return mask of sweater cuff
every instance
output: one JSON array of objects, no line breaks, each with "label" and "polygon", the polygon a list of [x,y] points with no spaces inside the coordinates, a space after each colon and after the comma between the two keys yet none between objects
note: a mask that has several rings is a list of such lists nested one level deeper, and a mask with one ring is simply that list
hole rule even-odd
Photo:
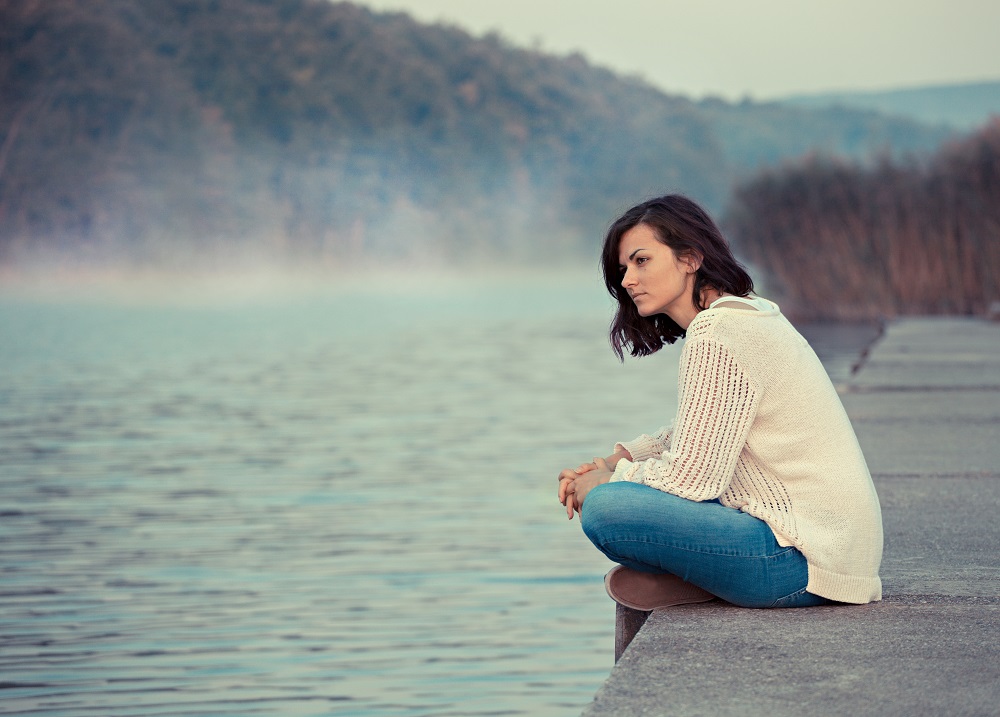
[{"label": "sweater cuff", "polygon": [[632,458],[633,461],[639,462],[649,458],[659,458],[664,449],[664,441],[660,434],[653,436],[646,435],[644,434],[630,441],[616,443],[612,452],[617,452],[621,449],[625,449]]},{"label": "sweater cuff", "polygon": [[636,471],[630,469],[634,468],[636,464],[622,457],[618,462],[609,482],[613,482],[630,481]]}]

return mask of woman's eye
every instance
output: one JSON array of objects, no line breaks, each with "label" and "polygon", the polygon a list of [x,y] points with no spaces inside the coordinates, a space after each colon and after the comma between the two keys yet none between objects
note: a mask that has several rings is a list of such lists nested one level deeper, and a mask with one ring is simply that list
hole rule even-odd
[{"label": "woman's eye", "polygon": [[649,260],[645,257],[637,257],[635,261],[637,265],[641,265],[645,263]]}]

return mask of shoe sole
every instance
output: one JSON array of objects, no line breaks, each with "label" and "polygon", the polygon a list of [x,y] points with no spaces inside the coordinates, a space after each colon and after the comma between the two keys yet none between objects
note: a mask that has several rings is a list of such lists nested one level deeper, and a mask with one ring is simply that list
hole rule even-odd
[{"label": "shoe sole", "polygon": [[706,591],[671,574],[661,574],[643,573],[621,566],[617,566],[605,575],[605,585],[608,595],[619,604],[633,609],[647,612],[660,608],[710,601],[717,597]]}]

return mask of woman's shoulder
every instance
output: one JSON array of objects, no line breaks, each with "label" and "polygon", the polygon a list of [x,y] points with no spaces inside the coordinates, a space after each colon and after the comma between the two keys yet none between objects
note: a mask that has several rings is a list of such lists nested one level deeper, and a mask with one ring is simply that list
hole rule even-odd
[{"label": "woman's shoulder", "polygon": [[707,309],[735,309],[735,310],[756,312],[764,314],[772,314],[777,311],[780,311],[776,304],[762,297],[753,295],[744,296],[722,295],[710,303]]},{"label": "woman's shoulder", "polygon": [[725,295],[711,302],[707,308],[698,313],[688,328],[687,334],[688,338],[705,337],[710,336],[720,327],[726,327],[754,329],[756,325],[770,323],[766,320],[781,316],[779,305],[762,297],[753,296],[741,297]]},{"label": "woman's shoulder", "polygon": [[[688,327],[687,340],[693,342],[708,340],[719,343],[738,354],[764,352],[786,343],[797,343],[804,340],[782,314],[777,304],[761,297],[722,297],[699,313]],[[739,304],[739,308],[727,306]]]}]

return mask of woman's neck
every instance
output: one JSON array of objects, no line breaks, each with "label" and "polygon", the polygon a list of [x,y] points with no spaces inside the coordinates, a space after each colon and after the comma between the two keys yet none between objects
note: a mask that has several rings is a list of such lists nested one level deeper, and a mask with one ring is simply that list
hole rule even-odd
[{"label": "woman's neck", "polygon": [[[694,301],[689,301],[687,306],[680,307],[676,312],[676,317],[673,312],[668,314],[675,324],[676,324],[686,331],[688,327],[694,319],[702,310],[699,306],[695,306]],[[726,295],[716,289],[709,287],[701,290],[701,295],[700,302],[701,306],[707,306],[717,299]]]},{"label": "woman's neck", "polygon": [[[689,305],[682,308],[676,316],[672,315],[670,317],[682,329],[686,331],[690,324],[702,309],[694,304],[692,300]],[[700,306],[706,307],[726,294],[710,287],[701,290],[700,301]]]},{"label": "woman's neck", "polygon": [[710,304],[724,296],[729,296],[725,293],[714,288],[709,287],[702,290],[700,302],[701,306],[708,307]]}]

